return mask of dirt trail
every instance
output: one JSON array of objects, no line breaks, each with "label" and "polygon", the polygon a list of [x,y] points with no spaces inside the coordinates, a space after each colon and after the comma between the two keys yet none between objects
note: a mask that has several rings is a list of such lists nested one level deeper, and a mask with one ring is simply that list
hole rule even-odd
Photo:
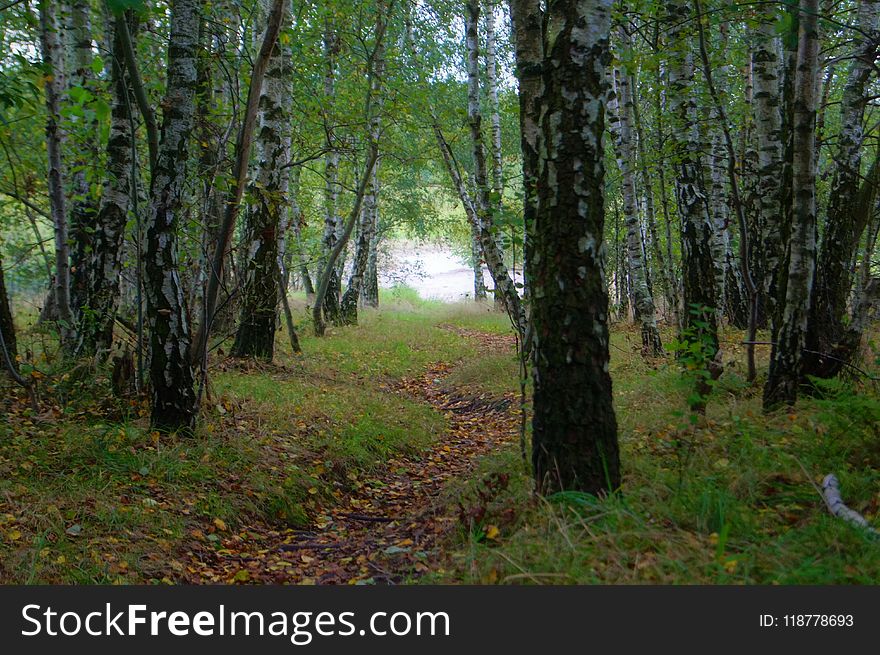
[{"label": "dirt trail", "polygon": [[[438,362],[422,375],[402,381],[393,392],[408,394],[427,403],[447,417],[447,428],[429,451],[416,455],[391,458],[382,472],[352,484],[353,488],[309,530],[275,530],[260,526],[248,526],[222,541],[220,549],[203,548],[189,553],[188,574],[183,574],[192,582],[247,582],[337,584],[395,584],[424,574],[440,566],[444,557],[439,547],[440,539],[460,520],[452,508],[442,506],[440,495],[444,485],[453,478],[467,479],[479,456],[517,438],[519,426],[518,406],[512,394],[502,399],[466,396],[442,383],[453,367]],[[480,343],[484,349],[510,349],[513,342],[509,335],[494,335],[443,326]]]}]

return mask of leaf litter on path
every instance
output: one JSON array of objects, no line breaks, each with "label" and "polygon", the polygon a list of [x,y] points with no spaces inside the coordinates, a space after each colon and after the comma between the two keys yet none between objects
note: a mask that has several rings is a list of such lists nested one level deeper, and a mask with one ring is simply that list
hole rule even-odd
[{"label": "leaf litter on path", "polygon": [[[200,538],[191,542],[184,565],[176,562],[176,578],[191,583],[389,584],[398,584],[442,567],[444,556],[439,546],[443,536],[458,525],[459,513],[441,503],[440,494],[449,481],[468,477],[480,456],[518,438],[519,416],[513,397],[487,399],[463,396],[439,383],[451,372],[452,366],[439,361],[418,377],[405,379],[388,393],[407,394],[431,405],[446,416],[447,425],[443,435],[428,451],[413,455],[398,455],[388,460],[380,473],[355,478],[336,504],[325,509],[308,529],[284,529],[265,524],[246,525],[231,533],[221,529],[213,543]],[[496,335],[444,326],[478,342],[485,349],[508,349],[515,344],[509,335]]]}]

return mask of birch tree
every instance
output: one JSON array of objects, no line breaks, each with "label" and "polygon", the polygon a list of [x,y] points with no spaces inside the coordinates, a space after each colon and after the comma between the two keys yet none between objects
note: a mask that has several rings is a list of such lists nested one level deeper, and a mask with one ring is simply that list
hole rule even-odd
[{"label": "birch tree", "polygon": [[[715,307],[718,298],[712,249],[714,227],[708,214],[700,158],[701,142],[698,129],[694,82],[694,65],[692,47],[695,33],[691,3],[680,0],[667,0],[665,7],[670,26],[668,104],[675,123],[669,135],[676,169],[675,189],[681,225],[684,312],[683,321],[685,341],[692,347],[699,347],[706,371],[697,378],[697,394],[703,398],[710,391],[704,379],[709,376],[717,376],[721,372],[711,363],[718,358],[719,348]],[[702,409],[703,400],[691,404],[696,409]]]},{"label": "birch tree", "polygon": [[[648,285],[646,263],[644,255],[641,223],[638,210],[637,193],[634,168],[636,164],[633,123],[633,96],[628,72],[616,67],[612,73],[614,92],[608,106],[608,119],[613,136],[618,167],[621,175],[621,187],[623,202],[623,212],[626,229],[626,249],[636,309],[637,320],[641,322],[642,352],[647,358],[662,355],[662,344],[656,322],[654,301]],[[621,47],[626,47],[629,38],[624,29],[619,29],[618,34]]]},{"label": "birch tree", "polygon": [[796,73],[794,81],[792,171],[792,222],[787,248],[788,269],[784,305],[781,309],[782,320],[772,353],[769,375],[764,390],[764,407],[771,408],[782,403],[792,404],[797,400],[803,361],[809,305],[816,253],[816,160],[815,134],[819,44],[818,25],[819,0],[799,0],[800,15]]},{"label": "birch tree", "polygon": [[[322,260],[326,261],[337,242],[342,221],[337,209],[339,194],[339,153],[332,142],[332,136],[328,115],[325,119],[325,129],[327,133],[327,150],[324,169],[325,184],[324,195],[324,226],[322,240]],[[336,85],[335,81],[336,71],[336,60],[340,46],[339,38],[334,29],[328,22],[325,33],[324,42],[325,69],[324,76],[324,96],[327,107],[331,108],[335,105]],[[341,283],[338,269],[334,267],[327,282],[327,291],[323,303],[323,311],[326,319],[333,323],[338,323],[340,319],[340,297]]]},{"label": "birch tree", "polygon": [[611,0],[580,0],[576,2],[549,2],[544,32],[543,87],[541,98],[537,210],[530,258],[526,263],[532,301],[534,376],[534,398],[532,462],[539,491],[549,493],[562,489],[576,489],[595,494],[615,490],[620,483],[619,458],[609,370],[608,298],[604,280],[604,169],[603,136],[609,87],[606,68],[610,62]]},{"label": "birch tree", "polygon": [[[340,307],[341,322],[345,324],[357,324],[357,308],[360,300],[363,282],[369,261],[370,251],[378,221],[379,203],[379,159],[377,161],[369,181],[358,226],[358,234],[351,274]],[[368,141],[379,144],[381,129],[381,116],[383,104],[383,79],[385,72],[385,34],[387,21],[385,0],[376,0],[376,12],[375,43],[371,57],[370,90],[367,109],[368,123]]]},{"label": "birch tree", "polygon": [[[88,257],[82,263],[86,288],[84,293],[80,340],[77,352],[82,355],[94,355],[110,349],[119,295],[124,240],[131,195],[136,192],[132,175],[133,135],[131,130],[132,118],[130,111],[129,85],[124,67],[123,38],[114,27],[112,31],[113,55],[111,61],[111,91],[112,95],[110,131],[106,147],[107,169]],[[118,20],[126,21],[123,14]]]},{"label": "birch tree", "polygon": [[468,0],[465,12],[465,32],[467,52],[468,94],[468,123],[470,130],[475,176],[475,208],[482,252],[493,280],[502,298],[506,310],[522,339],[526,332],[526,322],[521,300],[514,282],[504,261],[503,253],[499,248],[493,228],[490,200],[486,154],[482,132],[482,112],[480,106],[480,87],[478,31],[480,11],[480,0]]},{"label": "birch tree", "polygon": [[[92,248],[93,227],[98,208],[96,199],[91,190],[89,171],[97,163],[98,155],[97,120],[83,113],[71,127],[68,149],[73,151],[70,180],[69,226],[73,248],[71,252],[71,309],[75,319],[80,323],[82,316],[82,307],[86,300],[88,281],[86,260]],[[69,66],[70,70],[66,80],[70,99],[87,98],[94,94],[93,50],[91,20],[91,3],[87,0],[73,0],[69,6],[70,21]]]},{"label": "birch tree", "polygon": [[168,49],[166,90],[159,151],[151,186],[151,216],[146,230],[145,273],[145,290],[150,336],[150,376],[152,391],[152,427],[164,431],[191,431],[196,417],[196,403],[191,355],[192,340],[189,320],[179,273],[177,231],[181,218],[190,136],[193,126],[197,80],[196,60],[202,5],[201,0],[175,0],[171,8],[171,31]]},{"label": "birch tree", "polygon": [[[542,14],[540,0],[510,0],[510,10],[515,46],[515,69],[518,85],[520,140],[522,155],[523,192],[524,258],[527,262],[530,258],[530,235],[534,225],[537,201],[538,147],[540,132],[538,123],[540,99],[543,89],[542,69],[543,65]],[[524,292],[528,294],[527,280]]]},{"label": "birch tree", "polygon": [[[282,213],[287,202],[286,193],[289,185],[291,144],[289,106],[293,91],[291,56],[283,39],[277,39],[266,67],[260,99],[256,144],[257,171],[251,184],[250,194],[251,202],[246,215],[245,227],[247,256],[240,320],[231,354],[240,357],[252,356],[271,361],[274,355],[275,334],[280,293],[285,293],[285,289],[280,289],[279,246]],[[272,8],[272,0],[263,0],[262,11],[268,16]],[[285,3],[281,19],[282,26],[287,23],[289,13]]]},{"label": "birch tree", "polygon": [[55,256],[54,300],[59,323],[62,345],[68,350],[72,350],[75,345],[74,317],[71,308],[70,296],[69,227],[65,186],[65,175],[62,157],[64,138],[61,123],[61,101],[65,86],[64,77],[63,46],[60,23],[57,14],[58,4],[51,0],[41,0],[39,4],[41,54],[44,68],[47,117],[46,130],[46,145],[48,164],[48,185],[50,212],[54,230]]},{"label": "birch tree", "polygon": [[757,157],[756,182],[757,213],[755,234],[761,246],[752,250],[763,255],[759,271],[763,271],[762,291],[766,312],[772,319],[777,315],[776,302],[779,291],[779,270],[782,258],[782,244],[780,228],[782,217],[782,177],[783,161],[782,120],[780,90],[780,56],[781,42],[774,28],[775,9],[770,5],[764,5],[759,11],[751,57],[752,75],[754,87],[752,104],[754,115],[754,134]]},{"label": "birch tree", "polygon": [[[807,348],[804,374],[830,378],[838,373],[859,345],[861,335],[854,335],[849,328],[848,305],[853,279],[851,262],[858,249],[861,237],[875,210],[871,196],[875,195],[876,181],[869,176],[862,178],[862,154],[865,135],[863,126],[866,108],[872,93],[869,85],[880,40],[880,2],[873,0],[860,0],[858,7],[858,17],[853,33],[853,52],[841,101],[841,125],[836,141],[836,151],[833,158],[835,167],[828,198],[827,216],[812,291]],[[866,203],[863,194],[869,194],[869,199]],[[860,192],[862,185],[868,186]]]}]

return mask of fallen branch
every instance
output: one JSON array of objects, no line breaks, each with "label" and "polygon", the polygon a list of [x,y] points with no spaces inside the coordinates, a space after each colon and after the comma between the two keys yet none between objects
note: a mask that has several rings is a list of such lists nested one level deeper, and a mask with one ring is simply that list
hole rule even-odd
[{"label": "fallen branch", "polygon": [[835,516],[850,524],[861,528],[865,530],[874,538],[880,537],[880,532],[869,523],[862,515],[846,506],[841,497],[838,478],[833,474],[829,474],[825,476],[822,485],[822,494],[829,511]]},{"label": "fallen branch", "polygon": [[377,516],[371,516],[359,514],[340,514],[340,517],[352,520],[368,522],[393,522],[400,519],[391,517]]}]

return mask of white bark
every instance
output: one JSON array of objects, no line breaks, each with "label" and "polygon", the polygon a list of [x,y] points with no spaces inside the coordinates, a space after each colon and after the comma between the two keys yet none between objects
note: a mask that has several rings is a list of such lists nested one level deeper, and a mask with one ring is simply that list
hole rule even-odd
[{"label": "white bark", "polygon": [[[627,72],[618,68],[613,71],[614,94],[608,104],[608,121],[610,130],[614,138],[618,167],[620,171],[624,218],[627,234],[627,257],[633,292],[637,319],[641,322],[643,346],[643,353],[647,356],[656,356],[662,354],[662,347],[656,321],[654,301],[649,289],[642,229],[638,208],[634,167],[636,162],[633,123],[633,97],[630,78]],[[618,33],[621,46],[628,44],[630,38],[622,28]]]},{"label": "white bark", "polygon": [[63,344],[70,349],[74,344],[73,318],[70,302],[69,227],[66,206],[62,152],[64,137],[61,126],[60,103],[65,86],[61,29],[56,12],[57,4],[54,0],[41,0],[39,6],[42,59],[49,73],[44,86],[47,111],[46,137],[48,164],[48,181],[51,215],[54,228],[55,244],[55,274],[54,293]]},{"label": "white bark", "polygon": [[865,529],[870,534],[875,537],[880,537],[880,532],[869,523],[862,515],[848,507],[843,501],[841,496],[839,482],[837,478],[834,474],[829,474],[823,479],[822,488],[823,498],[831,514],[854,526]]}]

